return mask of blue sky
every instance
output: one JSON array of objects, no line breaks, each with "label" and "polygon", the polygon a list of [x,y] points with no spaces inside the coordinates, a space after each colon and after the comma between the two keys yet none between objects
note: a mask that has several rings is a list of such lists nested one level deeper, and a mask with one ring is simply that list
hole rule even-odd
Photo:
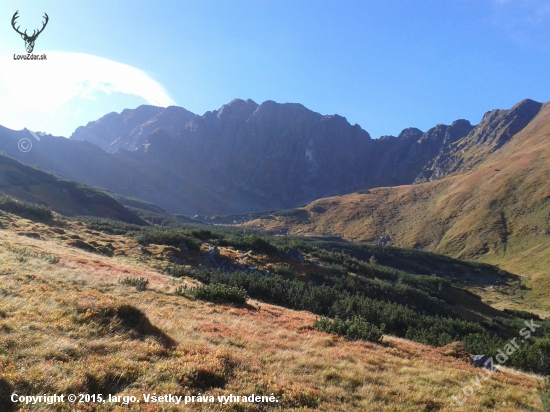
[{"label": "blue sky", "polygon": [[[75,127],[108,112],[150,101],[174,103],[198,114],[217,109],[235,98],[250,98],[256,101],[298,102],[322,114],[339,114],[360,125],[374,137],[386,134],[397,134],[407,126],[426,130],[438,123],[449,123],[458,118],[465,118],[476,124],[485,112],[494,108],[507,108],[527,97],[540,101],[550,101],[550,2],[539,0],[418,0],[308,1],[304,0],[174,1],[113,0],[109,1],[21,1],[3,0],[0,12],[0,55],[4,56],[4,72],[0,71],[0,93],[4,93],[4,107],[0,106],[0,124],[17,126],[28,121],[29,128],[68,136]],[[144,76],[127,74],[128,82],[135,81],[135,87],[101,87],[92,93],[79,94],[63,107],[49,102],[47,96],[62,96],[65,89],[71,86],[62,79],[78,74],[85,84],[91,74],[76,63],[85,61],[83,54],[99,57],[97,70],[114,70],[105,61],[126,65],[124,70],[138,69]],[[13,62],[13,53],[25,54],[23,42],[10,26],[11,17],[17,9],[22,28],[40,28],[43,11],[48,13],[51,21],[36,42],[35,54],[48,52],[48,62]],[[14,84],[22,88],[32,78],[43,79],[52,86],[46,91],[34,85],[24,95],[38,104],[51,107],[51,111],[41,116],[26,107],[5,103],[17,98]],[[143,90],[146,76],[157,82],[158,89]],[[72,59],[76,66],[68,67],[67,59]],[[163,89],[166,97],[155,99]],[[47,119],[57,118],[55,125]]]}]

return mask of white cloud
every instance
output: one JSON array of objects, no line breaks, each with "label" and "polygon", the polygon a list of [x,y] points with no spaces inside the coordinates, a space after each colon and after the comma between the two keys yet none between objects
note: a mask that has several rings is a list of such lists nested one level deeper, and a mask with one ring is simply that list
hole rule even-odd
[{"label": "white cloud", "polygon": [[26,127],[32,130],[42,130],[57,134],[67,135],[79,125],[76,121],[91,120],[110,111],[144,103],[160,106],[167,106],[175,104],[164,88],[144,72],[133,67],[96,56],[77,53],[57,52],[46,52],[47,61],[28,61],[14,60],[12,56],[0,58],[0,125],[19,129]]}]

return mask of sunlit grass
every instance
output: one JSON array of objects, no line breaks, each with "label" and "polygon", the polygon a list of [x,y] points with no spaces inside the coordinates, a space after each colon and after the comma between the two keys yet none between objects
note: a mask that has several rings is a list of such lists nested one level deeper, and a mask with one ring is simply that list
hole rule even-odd
[{"label": "sunlit grass", "polygon": [[[540,410],[540,400],[536,391],[536,377],[511,371],[494,375],[461,407],[455,407],[450,396],[457,395],[479,371],[466,363],[441,354],[432,348],[398,338],[385,336],[381,343],[354,342],[313,330],[314,315],[252,301],[246,306],[221,305],[174,295],[176,288],[190,282],[165,276],[132,255],[132,242],[120,236],[109,237],[92,231],[84,232],[81,226],[71,224],[64,227],[65,234],[53,234],[47,226],[37,226],[29,221],[17,219],[10,222],[18,227],[0,231],[0,317],[0,383],[21,394],[58,393],[97,393],[141,396],[152,392],[178,395],[205,394],[275,394],[284,410],[350,411],[355,410],[417,411],[430,410],[484,410],[489,407],[499,411]],[[109,257],[69,247],[61,237],[76,232],[85,240],[110,241],[126,254]],[[210,404],[206,407],[187,405],[187,410],[266,410],[257,405],[233,407]],[[145,290],[125,286],[122,281],[128,278],[149,281]],[[17,235],[14,231],[29,227],[40,232],[42,240]],[[182,410],[165,404],[141,406],[144,411]],[[32,411],[72,410],[38,404]],[[113,405],[99,405],[86,410],[114,410]],[[54,264],[40,256],[57,256],[60,260]],[[17,260],[23,249],[26,261]]]}]

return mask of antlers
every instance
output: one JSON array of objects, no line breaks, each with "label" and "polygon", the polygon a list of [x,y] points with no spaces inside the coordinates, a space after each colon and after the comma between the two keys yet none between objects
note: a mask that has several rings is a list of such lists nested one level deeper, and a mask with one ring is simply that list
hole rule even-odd
[{"label": "antlers", "polygon": [[23,34],[19,29],[20,26],[16,27],[15,28],[16,20],[19,16],[18,15],[18,11],[16,11],[12,18],[12,26],[16,32],[22,36],[26,39],[31,40],[36,39],[41,32],[43,31],[47,24],[49,20],[47,13],[45,13],[45,16],[42,16],[46,19],[43,23],[43,27],[39,30],[38,31],[34,30],[32,35],[30,36],[27,35],[27,29]]},{"label": "antlers", "polygon": [[45,13],[45,16],[43,16],[45,19],[45,23],[44,21],[43,26],[35,35],[34,32],[32,37],[36,37],[43,31],[47,24],[49,20],[47,13]]},{"label": "antlers", "polygon": [[12,26],[16,32],[20,34],[22,36],[26,36],[26,30],[25,33],[20,32],[19,29],[20,26],[19,26],[16,28],[15,26],[16,20],[19,16],[18,15],[18,11],[16,11],[12,18]]}]

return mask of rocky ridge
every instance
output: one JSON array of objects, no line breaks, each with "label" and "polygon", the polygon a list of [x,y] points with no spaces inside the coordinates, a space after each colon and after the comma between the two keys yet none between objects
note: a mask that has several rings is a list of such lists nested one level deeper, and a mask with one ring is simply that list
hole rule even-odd
[{"label": "rocky ridge", "polygon": [[440,124],[425,132],[415,128],[404,129],[397,137],[390,136],[374,139],[357,124],[351,125],[344,117],[337,115],[324,116],[297,104],[281,104],[271,101],[258,104],[251,100],[236,99],[218,109],[200,116],[179,107],[162,108],[147,106],[108,115],[77,129],[69,139],[45,135],[29,153],[22,153],[17,148],[17,141],[24,133],[0,128],[0,150],[21,161],[84,183],[104,188],[123,196],[139,198],[159,205],[171,213],[210,215],[238,214],[253,211],[293,208],[316,199],[377,187],[402,185],[437,179],[451,173],[473,167],[488,155],[504,145],[531,120],[540,108],[541,104],[526,99],[509,110],[495,110],[486,115],[481,123],[474,127],[466,120],[458,120],[449,125]]}]

